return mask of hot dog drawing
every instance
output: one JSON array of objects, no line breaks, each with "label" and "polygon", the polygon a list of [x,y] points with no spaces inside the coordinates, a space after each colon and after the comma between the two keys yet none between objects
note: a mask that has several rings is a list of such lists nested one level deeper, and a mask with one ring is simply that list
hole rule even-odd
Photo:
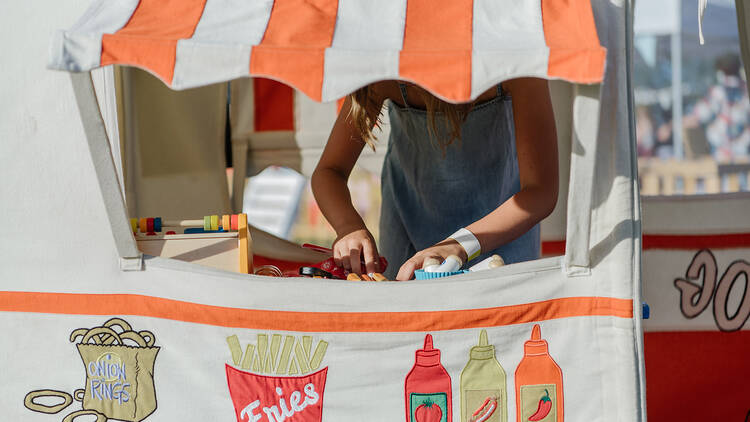
[{"label": "hot dog drawing", "polygon": [[475,411],[473,413],[470,419],[470,422],[484,422],[488,420],[495,412],[498,406],[498,402],[497,397],[488,397],[482,405]]}]

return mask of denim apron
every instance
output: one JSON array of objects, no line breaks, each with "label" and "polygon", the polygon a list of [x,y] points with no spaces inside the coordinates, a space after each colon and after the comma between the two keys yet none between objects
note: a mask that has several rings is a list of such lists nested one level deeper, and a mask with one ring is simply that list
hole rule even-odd
[{"label": "denim apron", "polygon": [[[494,210],[521,189],[515,146],[515,140],[511,98],[498,87],[498,95],[493,99],[475,106],[469,113],[461,129],[461,138],[448,145],[444,155],[434,138],[426,111],[409,107],[405,84],[399,83],[405,107],[391,102],[389,107],[390,135],[381,177],[382,201],[381,211],[379,253],[387,258],[389,265],[385,275],[393,280],[401,265],[417,252],[443,240],[460,228],[475,222]],[[539,258],[540,247],[539,226],[537,225],[520,237],[494,250],[486,251],[466,266],[498,253],[507,264]],[[435,114],[439,139],[444,139],[448,124],[442,115]]]}]

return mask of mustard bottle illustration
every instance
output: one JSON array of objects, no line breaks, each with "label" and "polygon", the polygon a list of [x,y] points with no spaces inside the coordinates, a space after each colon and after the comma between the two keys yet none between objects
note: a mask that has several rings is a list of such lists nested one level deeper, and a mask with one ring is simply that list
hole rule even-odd
[{"label": "mustard bottle illustration", "polygon": [[461,422],[507,422],[507,397],[506,374],[503,368],[496,359],[494,346],[488,344],[487,334],[485,330],[481,330],[479,338],[479,344],[472,347],[469,353],[470,357],[460,376],[461,412]]}]

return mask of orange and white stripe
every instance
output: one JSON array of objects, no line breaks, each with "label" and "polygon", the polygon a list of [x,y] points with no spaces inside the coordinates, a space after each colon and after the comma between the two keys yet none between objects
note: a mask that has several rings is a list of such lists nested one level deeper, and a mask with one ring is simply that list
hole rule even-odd
[{"label": "orange and white stripe", "polygon": [[477,309],[409,312],[301,312],[249,309],[208,305],[150,296],[127,294],[85,294],[0,291],[0,311],[82,315],[134,315],[226,327],[307,332],[411,332],[438,331],[513,325],[558,319],[593,316],[629,319],[633,317],[633,300],[599,297],[572,297],[552,299],[533,303]]},{"label": "orange and white stripe", "polygon": [[51,49],[50,68],[72,71],[84,71],[111,64],[138,66],[153,73],[174,89],[182,89],[249,76],[267,77],[286,83],[317,101],[336,100],[357,88],[378,80],[397,79],[413,81],[440,97],[453,102],[468,101],[500,81],[521,76],[533,76],[582,83],[596,83],[602,80],[606,52],[600,45],[589,0],[361,0],[96,0],[79,22],[70,29],[56,33]]}]

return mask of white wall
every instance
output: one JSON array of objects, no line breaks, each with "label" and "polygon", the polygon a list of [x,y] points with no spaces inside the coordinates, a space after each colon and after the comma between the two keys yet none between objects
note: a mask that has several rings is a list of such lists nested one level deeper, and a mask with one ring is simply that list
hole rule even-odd
[{"label": "white wall", "polygon": [[0,19],[0,39],[4,43],[0,57],[0,150],[0,218],[4,223],[0,235],[0,281],[13,280],[31,288],[35,283],[50,280],[67,284],[83,279],[92,281],[114,276],[118,273],[116,253],[68,76],[65,72],[46,70],[48,44],[54,30],[72,26],[89,4],[89,0],[68,0],[62,1],[33,2],[9,1],[3,3]]}]

